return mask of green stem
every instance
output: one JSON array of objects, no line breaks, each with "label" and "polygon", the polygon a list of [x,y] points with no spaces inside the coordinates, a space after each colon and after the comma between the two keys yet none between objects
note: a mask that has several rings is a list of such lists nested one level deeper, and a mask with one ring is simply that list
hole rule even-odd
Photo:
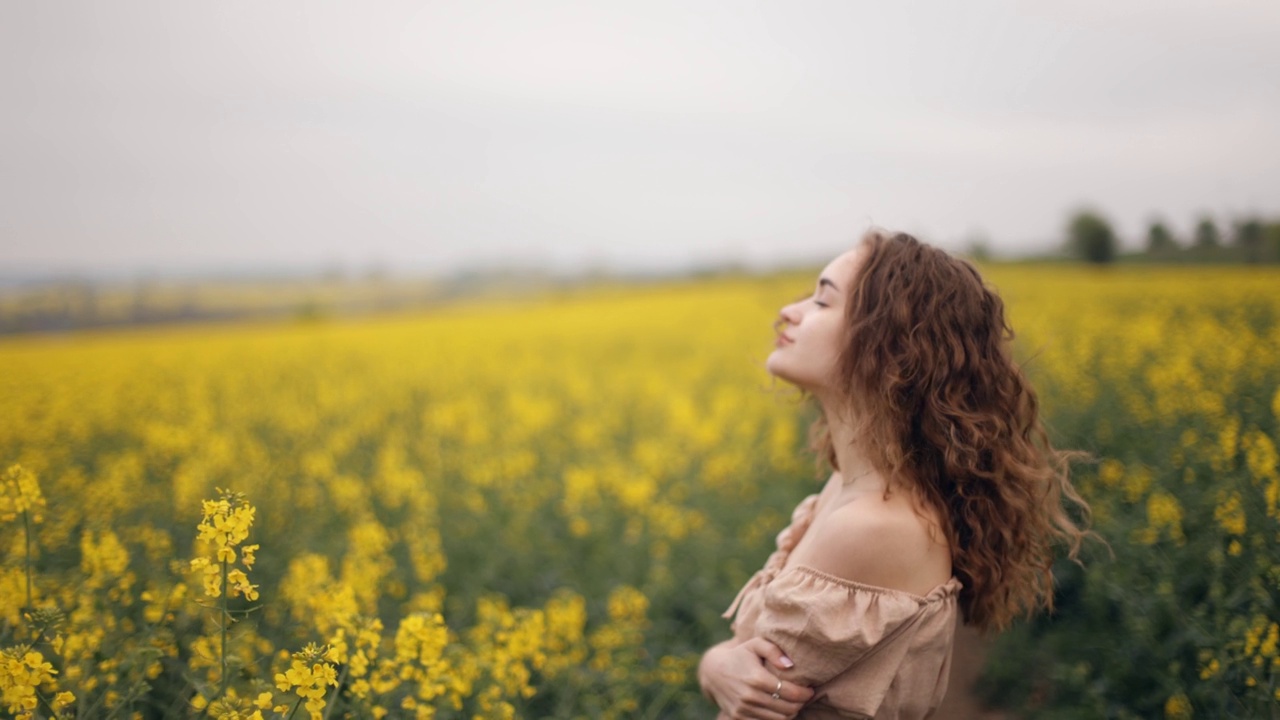
[{"label": "green stem", "polygon": [[651,718],[659,718],[661,712],[675,695],[678,689],[667,685],[657,699],[654,700],[646,714],[646,719]]},{"label": "green stem", "polygon": [[333,696],[326,708],[323,716],[323,720],[329,720],[335,707],[344,682],[347,676],[350,665],[349,662],[342,667],[344,668],[337,679],[337,684],[333,693]]},{"label": "green stem", "polygon": [[61,716],[53,709],[52,702],[37,690],[34,692],[39,702],[45,706],[53,720],[58,720]]},{"label": "green stem", "polygon": [[228,574],[227,561],[221,560],[221,577],[222,581],[220,601],[220,616],[219,621],[221,641],[220,660],[220,688],[218,698],[220,699],[225,695],[228,684],[226,651],[228,623],[229,617],[227,603],[227,578]]},{"label": "green stem", "polygon": [[33,609],[32,585],[31,539],[31,531],[28,511],[24,510],[23,515],[25,535],[25,554],[26,590],[26,609],[29,610]]},{"label": "green stem", "polygon": [[296,712],[298,708],[302,703],[304,697],[301,696],[300,695],[293,708],[290,712],[288,716],[286,716],[286,720],[291,720]]}]

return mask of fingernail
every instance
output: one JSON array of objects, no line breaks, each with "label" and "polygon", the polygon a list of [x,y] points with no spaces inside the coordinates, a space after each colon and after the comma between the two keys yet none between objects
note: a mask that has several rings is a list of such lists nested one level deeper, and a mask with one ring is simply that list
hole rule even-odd
[{"label": "fingernail", "polygon": [[783,665],[789,669],[795,667],[793,662],[787,655],[782,655],[780,659]]}]

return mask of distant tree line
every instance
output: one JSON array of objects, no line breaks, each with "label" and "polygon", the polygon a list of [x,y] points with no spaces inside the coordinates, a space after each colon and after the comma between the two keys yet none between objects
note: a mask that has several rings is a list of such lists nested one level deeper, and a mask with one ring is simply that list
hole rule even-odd
[{"label": "distant tree line", "polygon": [[1092,263],[1108,263],[1118,259],[1138,261],[1169,262],[1213,262],[1280,263],[1280,218],[1264,218],[1253,216],[1237,218],[1224,229],[1209,214],[1198,217],[1189,237],[1179,238],[1163,219],[1155,218],[1147,226],[1144,250],[1121,254],[1113,227],[1106,217],[1094,209],[1081,209],[1070,215],[1066,227],[1066,250],[1074,257]]}]

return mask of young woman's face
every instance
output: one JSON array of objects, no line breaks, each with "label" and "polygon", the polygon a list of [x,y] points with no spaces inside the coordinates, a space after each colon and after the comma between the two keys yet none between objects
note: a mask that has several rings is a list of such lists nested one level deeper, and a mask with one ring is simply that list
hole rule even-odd
[{"label": "young woman's face", "polygon": [[845,335],[845,307],[849,290],[862,256],[862,245],[835,258],[821,271],[813,295],[781,308],[776,346],[766,361],[766,369],[776,377],[818,395],[832,388]]}]

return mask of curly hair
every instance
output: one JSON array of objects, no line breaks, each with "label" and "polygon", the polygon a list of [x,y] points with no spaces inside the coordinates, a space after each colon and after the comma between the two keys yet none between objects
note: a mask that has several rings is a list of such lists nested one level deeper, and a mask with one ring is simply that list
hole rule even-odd
[{"label": "curly hair", "polygon": [[[869,451],[869,459],[891,482],[911,489],[917,503],[937,508],[951,551],[953,572],[964,585],[958,600],[966,622],[984,630],[1004,628],[1017,615],[1053,607],[1053,566],[1055,546],[1066,544],[1069,558],[1076,560],[1090,517],[1089,507],[1069,482],[1069,462],[1087,454],[1053,448],[1039,416],[1037,396],[1011,355],[1012,328],[1006,322],[1002,299],[985,283],[974,266],[905,234],[872,229],[863,236],[863,261],[850,288],[846,308],[846,339],[838,363],[837,387],[853,415],[854,442]],[[836,453],[821,413],[810,432],[813,449],[837,470]],[[1077,506],[1079,522],[1066,510],[1064,498]]]}]

